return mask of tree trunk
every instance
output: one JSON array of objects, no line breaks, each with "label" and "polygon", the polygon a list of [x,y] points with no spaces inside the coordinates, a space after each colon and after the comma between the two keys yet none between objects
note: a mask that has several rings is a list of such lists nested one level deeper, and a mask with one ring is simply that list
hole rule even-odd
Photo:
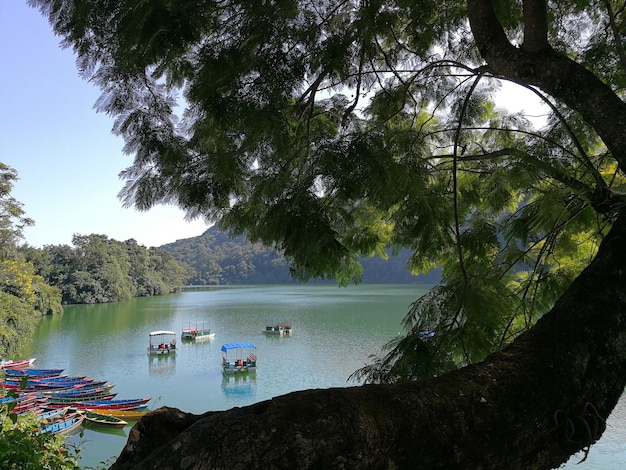
[{"label": "tree trunk", "polygon": [[400,385],[377,385],[296,392],[246,407],[197,415],[186,414],[174,409],[162,408],[146,416],[132,429],[126,446],[111,469],[282,469],[428,469],[445,468],[474,469],[548,469],[558,467],[577,451],[587,448],[600,437],[605,428],[605,421],[622,393],[626,380],[626,216],[621,216],[601,246],[595,260],[588,266],[554,307],[529,331],[500,353],[493,354],[484,361],[435,379]]}]

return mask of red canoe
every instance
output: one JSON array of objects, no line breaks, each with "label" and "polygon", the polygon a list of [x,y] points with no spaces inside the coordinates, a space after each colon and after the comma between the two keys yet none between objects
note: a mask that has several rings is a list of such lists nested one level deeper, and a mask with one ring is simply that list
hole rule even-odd
[{"label": "red canoe", "polygon": [[17,361],[4,361],[0,362],[0,368],[5,369],[20,369],[30,367],[36,358],[29,359]]}]

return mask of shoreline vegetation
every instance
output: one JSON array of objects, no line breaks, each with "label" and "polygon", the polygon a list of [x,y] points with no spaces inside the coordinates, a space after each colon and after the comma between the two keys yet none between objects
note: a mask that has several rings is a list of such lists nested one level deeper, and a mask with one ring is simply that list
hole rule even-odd
[{"label": "shoreline vegetation", "polygon": [[[0,331],[0,356],[6,357],[16,354],[31,335],[41,315],[62,313],[63,305],[116,302],[144,296],[163,295],[179,291],[184,287],[235,285],[291,284],[298,282],[291,277],[288,262],[283,255],[258,243],[250,243],[243,236],[232,237],[213,226],[199,236],[181,240],[158,247],[147,248],[130,239],[123,242],[111,239],[104,235],[75,235],[71,245],[46,245],[42,249],[24,245],[16,249],[21,262],[4,262],[4,272],[12,271],[12,286],[4,285],[0,297],[0,314],[4,320],[4,330]],[[440,274],[437,269],[426,275],[414,276],[407,269],[409,250],[402,250],[397,253],[388,253],[388,260],[377,256],[360,259],[363,269],[362,284],[437,284]],[[336,280],[317,280],[311,282],[336,283]]]}]

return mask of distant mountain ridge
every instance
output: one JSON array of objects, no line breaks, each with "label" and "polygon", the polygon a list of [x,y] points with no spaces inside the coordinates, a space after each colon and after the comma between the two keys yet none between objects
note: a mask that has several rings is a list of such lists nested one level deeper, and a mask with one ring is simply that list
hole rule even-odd
[{"label": "distant mountain ridge", "polygon": [[[243,236],[231,238],[229,235],[215,227],[211,227],[199,236],[181,240],[160,246],[163,250],[171,254],[187,271],[187,284],[192,285],[257,284],[283,284],[296,282],[289,276],[289,266],[283,255],[258,243],[251,243]],[[397,256],[384,260],[377,257],[361,259],[364,271],[362,282],[372,284],[437,284],[440,276],[438,271],[418,276],[411,275],[405,267],[410,255],[409,250],[402,250]]]}]

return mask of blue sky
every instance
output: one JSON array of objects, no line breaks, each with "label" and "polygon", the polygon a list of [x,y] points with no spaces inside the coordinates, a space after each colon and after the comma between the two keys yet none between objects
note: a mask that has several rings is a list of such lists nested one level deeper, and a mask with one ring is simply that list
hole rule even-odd
[{"label": "blue sky", "polygon": [[112,121],[110,117],[95,112],[93,105],[99,95],[98,89],[79,78],[71,50],[62,50],[48,23],[37,10],[27,6],[25,0],[0,0],[0,161],[16,169],[20,177],[11,194],[22,203],[27,216],[35,220],[35,226],[24,229],[25,241],[32,246],[71,244],[73,235],[103,234],[120,242],[132,238],[144,246],[156,246],[202,234],[208,227],[202,220],[186,222],[182,211],[172,206],[159,206],[145,213],[123,208],[117,196],[123,184],[117,174],[132,164],[132,157],[122,153],[123,141],[111,134]]}]

